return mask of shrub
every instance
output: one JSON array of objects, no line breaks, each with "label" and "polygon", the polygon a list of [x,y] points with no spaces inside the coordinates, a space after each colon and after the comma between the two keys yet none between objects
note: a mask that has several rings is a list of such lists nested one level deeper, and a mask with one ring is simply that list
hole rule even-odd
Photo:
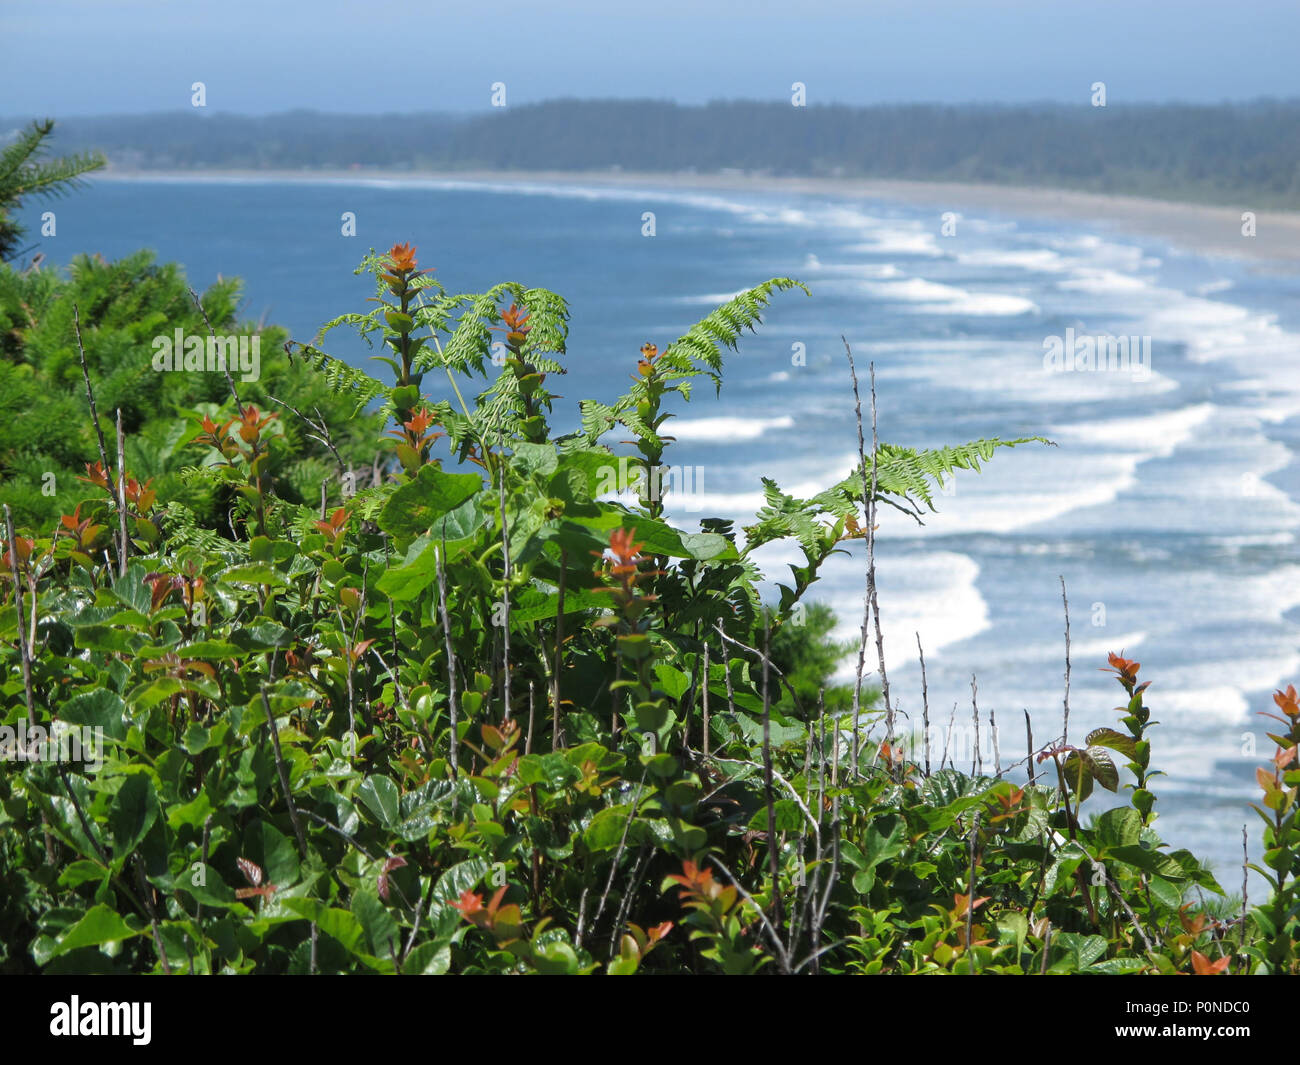
[{"label": "shrub", "polygon": [[[1222,891],[1190,853],[1166,849],[1152,827],[1150,714],[1136,661],[1109,659],[1127,698],[1117,729],[1097,729],[1081,747],[1050,741],[1031,764],[1056,770],[1024,781],[928,768],[898,733],[887,697],[809,705],[825,664],[788,630],[828,554],[865,540],[873,581],[875,507],[927,508],[938,480],[1022,441],[991,440],[925,452],[875,442],[843,481],[806,500],[765,481],[765,506],[745,530],[711,518],[696,533],[673,528],[653,492],[631,505],[604,497],[617,456],[600,438],[617,424],[630,434],[645,484],[667,449],[665,400],[703,378],[720,386],[723,359],[773,295],[800,286],[777,278],[734,298],[662,351],[650,343],[628,357],[635,384],[611,403],[584,402],[580,431],[555,436],[547,379],[562,373],[568,309],[552,292],[506,283],[479,295],[448,295],[401,245],[362,264],[376,277],[376,309],[335,320],[385,344],[397,381],[389,387],[306,343],[295,348],[337,395],[393,416],[385,478],[326,514],[279,492],[273,416],[246,397],[222,417],[209,414],[184,448],[209,455],[203,482],[233,494],[235,519],[203,537],[152,524],[153,502],[130,470],[98,470],[93,491],[52,529],[6,534],[6,597],[0,609],[6,728],[101,729],[103,764],[15,761],[0,779],[0,920],[8,970],[152,972],[542,972],[1119,973],[1295,970],[1295,768],[1281,755],[1264,798],[1277,897],[1240,922],[1197,911],[1189,890]],[[763,603],[754,549],[789,537],[804,553],[774,602]],[[1131,805],[1083,819],[1092,787],[1119,788],[1118,753],[1133,776]],[[1291,730],[1278,744],[1294,754],[1295,695],[1279,701]],[[499,373],[492,370],[493,331],[505,335]]]}]

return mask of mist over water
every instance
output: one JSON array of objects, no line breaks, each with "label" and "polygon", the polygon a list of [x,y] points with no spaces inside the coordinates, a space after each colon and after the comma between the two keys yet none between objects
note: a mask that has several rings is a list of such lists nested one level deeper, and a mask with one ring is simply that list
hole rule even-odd
[{"label": "mist over water", "polygon": [[[1254,769],[1272,750],[1263,718],[1273,688],[1300,681],[1299,604],[1300,286],[1238,261],[1202,258],[1143,237],[978,212],[960,215],[954,236],[942,236],[940,211],[871,202],[671,190],[423,181],[279,182],[250,180],[100,182],[58,207],[58,235],[39,249],[61,266],[82,250],[117,258],[146,246],[185,265],[196,288],[233,274],[245,279],[246,319],[275,321],[305,342],[334,314],[364,309],[371,279],[351,273],[367,250],[410,240],[450,291],[479,291],[503,279],[547,287],[569,299],[574,321],[553,423],[575,427],[579,398],[609,399],[623,391],[644,341],[665,346],[721,300],[772,276],[796,276],[813,292],[778,294],[761,328],[727,361],[721,400],[702,385],[665,430],[678,436],[667,460],[696,470],[690,499],[669,499],[669,518],[690,528],[704,516],[751,520],[767,475],[793,495],[812,495],[850,472],[857,453],[853,398],[840,334],[852,344],[861,376],[875,362],[881,440],[918,447],[1041,434],[1059,446],[1028,445],[996,455],[982,474],[962,474],[921,526],[883,507],[878,535],[879,598],[892,695],[919,730],[922,710],[915,634],[925,647],[935,762],[954,702],[960,726],[970,724],[971,674],[976,673],[989,771],[988,713],[996,713],[1003,765],[1025,757],[1024,709],[1029,709],[1038,745],[1061,733],[1065,643],[1060,578],[1069,590],[1072,649],[1070,738],[1114,721],[1120,688],[1101,668],[1108,650],[1140,660],[1154,719],[1153,766],[1170,774],[1157,783],[1159,829],[1169,842],[1211,858],[1227,890],[1239,884],[1240,826],[1253,820]],[[1148,372],[1044,370],[1045,340],[1074,335],[1150,337]],[[865,548],[831,559],[810,594],[838,610],[841,637],[854,638],[861,622]],[[784,580],[798,548],[773,544],[757,554],[769,579]],[[372,352],[341,329],[323,346],[359,366]],[[342,212],[356,212],[357,238],[340,236]],[[641,236],[643,211],[655,212],[656,237]],[[424,384],[437,399],[445,388],[432,374]],[[1104,792],[1084,810],[1122,801]],[[21,215],[39,233],[39,209]]]}]

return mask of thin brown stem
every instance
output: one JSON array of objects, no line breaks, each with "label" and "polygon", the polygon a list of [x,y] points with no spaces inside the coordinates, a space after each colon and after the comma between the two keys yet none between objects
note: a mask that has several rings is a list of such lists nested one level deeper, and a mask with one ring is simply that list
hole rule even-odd
[{"label": "thin brown stem", "polygon": [[[4,509],[7,552],[7,563],[14,583],[17,626],[29,733],[36,728],[34,704],[34,687],[32,673],[32,654],[23,620],[23,597],[15,532],[10,507],[6,502]],[[47,865],[53,865],[55,861],[53,838],[50,833],[46,816],[42,809],[41,816]],[[33,616],[35,613],[35,591],[33,590]]]},{"label": "thin brown stem", "polygon": [[110,486],[112,498],[117,499],[118,495],[115,485],[112,468],[108,456],[105,438],[99,420],[92,386],[90,381],[79,321],[79,308],[74,303],[74,327],[85,388],[103,469]]},{"label": "thin brown stem", "polygon": [[1068,743],[1068,731],[1070,708],[1069,702],[1071,671],[1070,648],[1070,623],[1065,581],[1063,575],[1060,577],[1065,623],[1065,658],[1062,744]]},{"label": "thin brown stem", "polygon": [[1036,782],[1034,760],[1034,749],[1031,718],[1029,712],[1026,708],[1024,712],[1027,734],[1027,749],[1028,755],[1027,760],[1029,781],[1032,785]]},{"label": "thin brown stem", "polygon": [[778,930],[783,926],[780,890],[778,845],[775,826],[775,801],[773,783],[773,768],[771,746],[769,676],[768,652],[770,644],[770,632],[765,616],[764,633],[764,652],[762,660],[763,734],[763,758],[767,823],[767,842],[769,858],[769,869],[772,882],[772,901],[773,917]]},{"label": "thin brown stem", "polygon": [[920,663],[922,685],[923,707],[924,772],[926,777],[930,776],[931,771],[930,762],[930,739],[928,705],[928,690],[924,655],[919,632],[916,633]]},{"label": "thin brown stem", "polygon": [[[552,674],[552,730],[554,742],[558,744],[560,735],[561,692],[561,681],[563,630],[567,569],[567,549],[561,548],[557,598],[557,609],[554,656]],[[531,729],[531,708],[530,710],[530,731]]]},{"label": "thin brown stem", "polygon": [[117,476],[117,494],[116,498],[119,521],[120,546],[119,555],[119,577],[126,577],[127,563],[130,552],[130,541],[127,528],[127,515],[125,449],[121,409],[117,407],[116,412]]},{"label": "thin brown stem", "polygon": [[444,631],[448,679],[448,697],[450,732],[450,749],[449,762],[453,780],[458,774],[458,710],[456,698],[456,660],[452,644],[450,621],[447,607],[446,580],[444,560],[446,544],[444,531],[441,551],[435,549],[440,617]]}]

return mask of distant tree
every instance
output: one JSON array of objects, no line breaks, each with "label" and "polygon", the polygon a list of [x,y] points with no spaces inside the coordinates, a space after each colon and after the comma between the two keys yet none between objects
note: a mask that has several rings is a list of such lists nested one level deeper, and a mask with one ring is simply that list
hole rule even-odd
[{"label": "distant tree", "polygon": [[32,121],[30,128],[21,132],[16,140],[0,150],[0,260],[8,261],[17,255],[26,229],[11,216],[24,198],[30,196],[57,197],[78,184],[81,175],[106,166],[106,160],[102,154],[93,152],[46,160],[37,159],[46,149],[45,142],[55,128],[53,120]]},{"label": "distant tree", "polygon": [[[809,602],[801,624],[787,623],[773,633],[770,648],[771,661],[784,676],[796,694],[805,715],[814,714],[820,692],[826,707],[830,712],[841,712],[850,708],[852,701],[852,685],[834,681],[834,675],[848,654],[858,646],[856,640],[836,641],[831,637],[838,620],[832,608],[823,602]],[[862,706],[872,708],[878,701],[878,690],[869,688],[863,691]]]}]

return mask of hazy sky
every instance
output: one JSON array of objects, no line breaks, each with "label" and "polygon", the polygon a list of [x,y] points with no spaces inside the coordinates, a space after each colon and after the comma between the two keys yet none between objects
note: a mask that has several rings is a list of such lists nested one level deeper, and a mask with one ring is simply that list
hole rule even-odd
[{"label": "hazy sky", "polygon": [[635,4],[619,0],[472,0],[454,5],[430,0],[0,0],[0,114],[63,116],[188,108],[192,82],[205,82],[209,110],[257,114],[302,107],[324,111],[479,110],[488,107],[492,82],[505,82],[508,106],[560,96],[648,97],[696,103],[718,98],[789,99],[791,82],[806,82],[808,102],[1087,100],[1092,82],[1106,82],[1109,102],[1300,97],[1295,48],[1300,36],[1299,0],[846,0],[657,0]]}]

